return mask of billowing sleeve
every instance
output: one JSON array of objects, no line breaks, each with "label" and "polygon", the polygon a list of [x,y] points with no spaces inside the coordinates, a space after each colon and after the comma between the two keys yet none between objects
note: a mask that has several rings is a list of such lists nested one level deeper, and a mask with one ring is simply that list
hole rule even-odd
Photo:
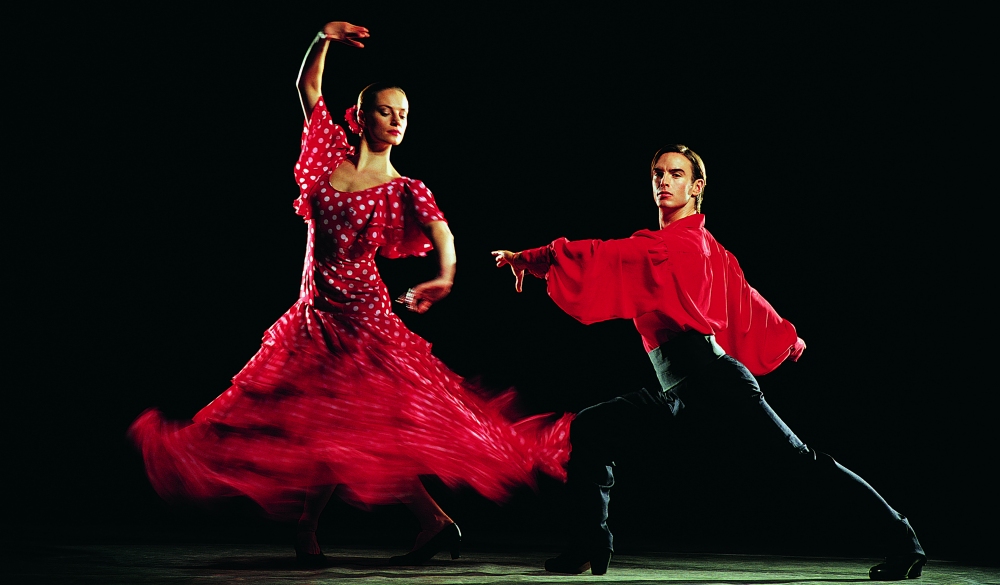
[{"label": "billowing sleeve", "polygon": [[380,247],[379,254],[388,258],[398,258],[408,256],[425,256],[434,247],[422,227],[433,221],[447,221],[438,206],[432,193],[421,180],[407,179],[404,183],[398,197],[390,197],[390,208],[386,223],[385,234],[386,243]]},{"label": "billowing sleeve", "polygon": [[[627,239],[571,241],[565,238],[556,239],[548,247],[549,268],[545,274],[548,295],[566,313],[585,324],[619,318],[630,319],[662,307],[664,299],[656,294],[670,275],[660,265],[663,259],[656,249],[659,241],[640,232]],[[531,272],[537,275],[538,254],[534,251],[526,251],[521,254],[530,265],[536,266]]]},{"label": "billowing sleeve", "polygon": [[757,376],[770,372],[786,359],[797,360],[805,346],[792,324],[781,317],[767,301],[747,283],[735,257],[712,240],[704,238],[704,230],[675,228],[668,234],[643,230],[626,239],[571,241],[561,237],[546,247],[522,251],[521,256],[531,274],[546,278],[548,295],[566,313],[585,324],[614,319],[634,319],[648,349],[668,340],[671,333],[692,330],[715,335],[720,346]]},{"label": "billowing sleeve", "polygon": [[748,284],[735,257],[728,252],[724,252],[726,264],[726,286],[728,317],[725,327],[716,332],[717,341],[727,353],[742,363],[755,375],[762,375],[773,371],[786,359],[797,361],[805,348],[805,343],[798,335],[793,324],[780,316],[768,301],[755,289]]},{"label": "billowing sleeve", "polygon": [[308,196],[314,191],[317,184],[328,180],[333,171],[346,157],[354,152],[354,147],[347,142],[346,135],[342,127],[335,123],[325,103],[324,98],[320,97],[309,119],[303,125],[300,154],[295,166],[294,175],[300,194],[293,204],[295,212],[309,220],[312,212]]}]

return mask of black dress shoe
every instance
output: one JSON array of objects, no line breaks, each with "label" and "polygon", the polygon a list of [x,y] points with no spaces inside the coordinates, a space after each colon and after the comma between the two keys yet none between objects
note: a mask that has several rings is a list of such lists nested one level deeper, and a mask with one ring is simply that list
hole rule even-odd
[{"label": "black dress shoe", "polygon": [[567,574],[581,574],[589,568],[594,576],[606,574],[613,551],[609,548],[599,548],[586,552],[579,550],[572,550],[562,553],[557,557],[546,560],[544,566],[546,571]]},{"label": "black dress shoe", "polygon": [[909,578],[917,578],[921,576],[923,567],[926,561],[926,555],[919,553],[908,553],[904,554],[887,557],[885,561],[871,568],[869,574],[871,580],[884,581],[890,581],[901,580]]},{"label": "black dress shoe", "polygon": [[404,555],[394,556],[389,559],[389,563],[393,565],[419,565],[429,560],[443,550],[449,550],[452,560],[460,557],[461,532],[456,523],[452,523],[441,530],[419,548]]}]

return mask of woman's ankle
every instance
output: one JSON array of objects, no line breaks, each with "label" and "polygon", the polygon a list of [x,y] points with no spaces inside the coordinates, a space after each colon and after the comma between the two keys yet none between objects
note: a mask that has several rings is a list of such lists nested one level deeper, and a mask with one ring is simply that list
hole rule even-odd
[{"label": "woman's ankle", "polygon": [[322,554],[321,548],[316,537],[315,531],[311,530],[298,530],[295,541],[295,549],[301,553],[308,554]]}]

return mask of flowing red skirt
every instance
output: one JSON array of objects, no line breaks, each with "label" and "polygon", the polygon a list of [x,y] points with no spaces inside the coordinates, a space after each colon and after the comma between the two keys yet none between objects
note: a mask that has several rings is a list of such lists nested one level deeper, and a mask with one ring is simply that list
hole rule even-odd
[{"label": "flowing red skirt", "polygon": [[573,414],[542,414],[518,419],[511,408],[515,395],[510,391],[493,397],[452,372],[430,352],[431,345],[396,322],[379,327],[357,322],[341,314],[321,312],[301,300],[266,333],[261,349],[235,378],[232,386],[188,421],[168,421],[155,409],[147,410],[132,423],[128,433],[142,454],[151,484],[163,499],[208,502],[231,497],[251,497],[270,517],[297,519],[307,490],[322,485],[339,485],[339,496],[360,507],[405,501],[416,476],[435,475],[452,488],[469,486],[488,499],[502,503],[518,486],[536,486],[538,471],[564,481],[569,453],[569,428]]}]

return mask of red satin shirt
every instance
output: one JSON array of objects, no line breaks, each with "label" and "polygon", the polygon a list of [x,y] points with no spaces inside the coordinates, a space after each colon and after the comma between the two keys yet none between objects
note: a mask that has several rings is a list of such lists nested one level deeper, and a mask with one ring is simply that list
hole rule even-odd
[{"label": "red satin shirt", "polygon": [[771,372],[787,358],[796,361],[806,347],[792,323],[782,318],[762,296],[748,284],[736,259],[705,228],[705,215],[695,213],[658,230],[642,230],[625,239],[571,241],[561,237],[547,246],[523,251],[521,256],[533,275],[546,279],[548,294],[565,312],[585,324],[618,318],[632,318],[648,353],[683,331],[695,330],[707,335],[714,334],[719,345],[730,355],[741,362],[756,376]]}]

